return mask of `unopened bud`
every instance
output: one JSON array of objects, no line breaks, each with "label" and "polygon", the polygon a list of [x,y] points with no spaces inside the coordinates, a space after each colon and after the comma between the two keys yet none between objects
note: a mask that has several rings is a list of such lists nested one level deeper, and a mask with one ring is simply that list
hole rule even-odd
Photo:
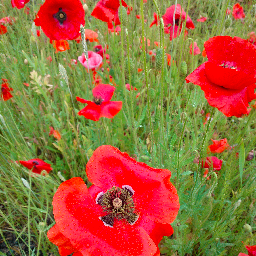
[{"label": "unopened bud", "polygon": [[246,232],[251,233],[252,232],[252,228],[249,224],[245,224],[243,227]]},{"label": "unopened bud", "polygon": [[24,64],[28,65],[26,64],[28,64],[28,60],[26,58],[24,61]]},{"label": "unopened bud", "polygon": [[85,10],[85,16],[88,12],[88,7],[85,3],[83,6],[84,12]]}]

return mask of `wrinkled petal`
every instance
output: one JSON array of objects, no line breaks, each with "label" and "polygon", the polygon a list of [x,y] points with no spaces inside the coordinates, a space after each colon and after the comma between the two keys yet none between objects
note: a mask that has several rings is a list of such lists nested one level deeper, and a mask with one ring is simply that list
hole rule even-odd
[{"label": "wrinkled petal", "polygon": [[215,170],[221,170],[223,160],[216,158],[218,157],[213,156],[209,156],[202,160],[202,168],[213,168]]},{"label": "wrinkled petal", "polygon": [[255,75],[250,75],[246,74],[242,71],[239,71],[235,69],[222,67],[223,66],[219,66],[212,62],[206,62],[205,65],[205,73],[209,81],[213,83],[214,84],[230,89],[236,90],[241,89],[248,85],[252,84],[256,82],[256,77],[253,76]]},{"label": "wrinkled petal", "polygon": [[143,163],[140,163],[128,156],[128,154],[120,152],[119,150],[111,146],[102,146],[97,148],[87,164],[86,169],[88,179],[96,186],[101,188],[104,192],[114,186],[122,187],[124,185],[128,185],[132,187],[135,192],[133,197],[137,209],[142,215],[151,217],[151,219],[161,223],[169,223],[173,222],[178,212],[179,206],[177,191],[170,181],[171,173],[169,170],[163,169],[154,169]]},{"label": "wrinkled petal", "polygon": [[243,39],[237,37],[223,36],[216,36],[206,41],[204,45],[207,56],[209,61],[213,62],[217,65],[221,65],[227,63],[235,67],[240,71],[241,70],[246,74],[250,74],[254,76],[256,75],[255,62],[256,64],[256,50],[252,44]]},{"label": "wrinkled petal", "polygon": [[216,140],[211,139],[213,143],[214,144],[209,145],[208,148],[210,152],[215,153],[222,153],[222,152],[230,147],[228,143],[227,144],[227,139],[225,138],[226,139]]},{"label": "wrinkled petal", "polygon": [[64,236],[59,230],[58,226],[56,224],[47,232],[47,236],[50,242],[54,243],[59,248],[59,252],[61,256],[67,256],[76,251],[77,251],[72,245],[69,239]]},{"label": "wrinkled petal", "polygon": [[153,255],[157,249],[154,243],[144,229],[140,227],[134,227],[123,221],[115,222],[114,227],[113,228],[105,226],[99,218],[102,213],[101,207],[95,203],[95,201],[88,192],[86,185],[81,178],[73,178],[61,184],[54,196],[53,201],[53,211],[56,222],[60,232],[68,239],[69,239],[73,247],[83,255],[106,256],[112,255],[123,256],[123,255],[132,256],[136,255],[143,256]]},{"label": "wrinkled petal", "polygon": [[87,119],[93,120],[94,121],[98,121],[100,119],[101,115],[101,106],[97,105],[96,104],[92,102],[93,103],[89,105],[84,108],[78,112],[78,115],[83,116]]},{"label": "wrinkled petal", "polygon": [[254,91],[256,85],[252,84],[240,90],[232,90],[221,87],[210,82],[207,78],[205,71],[205,62],[195,70],[186,78],[186,83],[190,82],[200,86],[205,93],[205,97],[210,105],[217,108],[225,115],[229,117],[232,116],[240,117],[245,114],[249,114],[250,111],[248,102],[249,102],[256,98]]},{"label": "wrinkled petal", "polygon": [[112,97],[115,90],[115,87],[108,84],[99,84],[99,85],[93,88],[92,92],[94,97],[98,98],[102,98],[103,102],[107,102],[111,100]]},{"label": "wrinkled petal", "polygon": [[109,118],[113,118],[116,114],[120,113],[119,112],[122,108],[122,102],[120,101],[109,101],[111,102],[103,103],[102,102],[101,116],[104,117]]}]

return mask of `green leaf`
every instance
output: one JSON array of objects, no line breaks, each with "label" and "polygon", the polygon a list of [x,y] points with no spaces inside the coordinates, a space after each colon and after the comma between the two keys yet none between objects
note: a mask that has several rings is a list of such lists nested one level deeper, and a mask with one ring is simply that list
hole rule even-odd
[{"label": "green leaf", "polygon": [[244,142],[243,139],[240,146],[239,155],[239,170],[240,176],[241,186],[242,188],[242,181],[243,171],[245,160],[245,151],[244,146]]}]

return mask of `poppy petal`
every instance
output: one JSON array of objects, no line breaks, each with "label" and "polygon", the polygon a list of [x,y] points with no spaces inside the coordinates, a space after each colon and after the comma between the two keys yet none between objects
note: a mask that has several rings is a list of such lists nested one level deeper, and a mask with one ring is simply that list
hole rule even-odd
[{"label": "poppy petal", "polygon": [[113,118],[122,108],[122,102],[120,101],[109,101],[111,102],[102,103],[101,116],[104,117],[109,118]]},{"label": "poppy petal", "polygon": [[72,245],[69,239],[64,236],[60,231],[57,225],[56,224],[47,232],[47,236],[50,242],[51,242],[58,246],[60,255],[62,256],[66,256],[71,254],[77,250],[72,246]]},{"label": "poppy petal", "polygon": [[96,103],[91,102],[91,104],[86,106],[86,107],[79,111],[78,114],[78,115],[83,116],[87,119],[93,120],[94,121],[98,121],[100,119],[101,115],[101,106],[94,104]]},{"label": "poppy petal", "polygon": [[89,193],[85,183],[81,178],[73,178],[61,184],[53,198],[53,211],[56,223],[60,231],[82,255],[107,256],[111,255],[124,256],[122,255],[133,256],[135,255],[146,256],[154,254],[157,250],[155,244],[143,228],[139,227],[135,228],[127,223],[120,221],[115,223],[113,228],[104,225],[102,221],[99,218],[102,212],[101,206],[97,205]]},{"label": "poppy petal", "polygon": [[169,223],[173,222],[178,212],[179,205],[177,192],[175,188],[170,182],[171,172],[165,169],[154,169],[143,163],[138,162],[132,158],[127,153],[123,153],[111,146],[101,146],[95,150],[86,167],[86,170],[88,178],[93,184],[105,191],[114,186],[122,187],[124,185],[128,185],[132,187],[135,192],[133,198],[138,211],[145,216],[149,216],[151,219],[161,223]]},{"label": "poppy petal", "polygon": [[255,83],[256,81],[256,77],[254,77],[254,75],[245,74],[243,71],[239,71],[235,69],[222,67],[217,65],[213,62],[206,62],[205,65],[205,73],[208,79],[214,84],[230,89],[236,90],[244,88],[246,85]]},{"label": "poppy petal", "polygon": [[114,93],[115,89],[115,87],[108,84],[99,84],[98,86],[94,87],[93,91],[92,89],[93,96],[97,98],[101,98],[103,101],[101,102],[106,102],[110,101]]}]

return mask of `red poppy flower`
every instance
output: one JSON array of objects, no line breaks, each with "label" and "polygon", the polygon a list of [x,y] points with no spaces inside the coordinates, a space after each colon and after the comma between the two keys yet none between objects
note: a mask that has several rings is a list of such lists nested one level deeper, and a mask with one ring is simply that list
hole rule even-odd
[{"label": "red poppy flower", "polygon": [[154,12],[153,16],[154,14],[154,19],[150,25],[151,28],[154,24],[157,26],[158,26],[159,20],[159,18],[155,12]]},{"label": "red poppy flower", "polygon": [[58,52],[62,52],[67,50],[70,49],[68,41],[64,40],[53,40],[52,44],[55,49],[56,49],[56,53]]},{"label": "red poppy flower", "polygon": [[192,55],[193,53],[193,55],[197,55],[201,53],[200,48],[198,47],[196,42],[192,43],[194,44],[191,44],[189,48],[190,48],[190,52],[188,52]]},{"label": "red poppy flower", "polygon": [[[118,11],[120,4],[119,0],[100,0],[96,5],[91,14],[94,17],[103,21],[103,22],[107,22],[111,27],[112,23],[112,21],[115,25],[121,25],[120,20],[118,15]],[[122,0],[122,6],[127,7],[127,4]]]},{"label": "red poppy flower", "polygon": [[81,57],[80,55],[78,58],[78,59],[83,66],[88,70],[90,69],[93,70],[98,69],[102,66],[102,62],[103,60],[101,56],[99,54],[92,51],[88,51],[88,61],[84,52]]},{"label": "red poppy flower", "polygon": [[19,161],[22,165],[31,170],[32,170],[33,173],[40,174],[44,170],[48,173],[52,170],[51,165],[47,163],[40,159],[30,159],[32,160],[24,161]]},{"label": "red poppy flower", "polygon": [[61,184],[53,198],[53,211],[56,223],[54,227],[49,230],[47,235],[50,241],[57,245],[62,256],[75,252],[77,256],[82,255],[107,256],[111,255],[124,256],[139,256],[158,255],[157,246],[163,236],[172,234],[173,230],[170,224],[175,220],[179,209],[179,205],[177,191],[170,181],[171,171],[164,169],[154,169],[129,157],[127,153],[123,153],[111,146],[100,146],[93,154],[86,166],[86,170],[89,181],[94,184],[88,190],[82,178],[73,178]]},{"label": "red poppy flower", "polygon": [[61,133],[60,135],[59,131],[53,129],[55,128],[51,127],[50,128],[49,136],[53,135],[55,139],[56,138],[58,140],[62,139],[61,138]]},{"label": "red poppy flower", "polygon": [[[166,13],[162,16],[164,22],[165,32],[166,33],[170,33],[170,40],[171,40],[179,35],[181,31],[183,23],[186,19],[186,28],[190,29],[194,29],[195,27],[192,20],[191,19],[185,12],[181,7],[180,4],[176,4],[178,5],[173,5],[170,7],[166,9]],[[175,21],[175,23],[173,23],[173,17]]]},{"label": "red poppy flower", "polygon": [[80,0],[46,0],[40,8],[35,20],[34,20],[36,25],[41,27],[46,36],[53,40],[73,40],[79,36],[80,26],[85,24],[85,12],[81,3]]},{"label": "red poppy flower", "polygon": [[213,143],[213,144],[208,146],[209,151],[212,153],[221,153],[225,150],[231,147],[229,145],[227,142],[227,139],[225,138],[226,139],[216,140],[211,139]]},{"label": "red poppy flower", "polygon": [[16,7],[19,9],[24,8],[25,4],[26,4],[31,0],[11,0],[11,3],[13,8]]},{"label": "red poppy flower", "polygon": [[207,19],[207,17],[202,17],[196,20],[199,22],[205,22]]},{"label": "red poppy flower", "polygon": [[0,24],[0,35],[2,35],[7,33],[7,29],[6,26]]},{"label": "red poppy flower", "polygon": [[1,96],[4,101],[6,101],[13,97],[13,95],[9,92],[12,91],[13,91],[13,89],[9,87],[9,85],[7,81],[7,79],[2,79],[3,82],[1,86]]},{"label": "red poppy flower", "polygon": [[232,14],[233,16],[237,21],[237,19],[241,19],[245,18],[245,13],[244,15],[243,7],[238,3],[237,3],[233,6],[233,10]]},{"label": "red poppy flower", "polygon": [[250,111],[248,103],[249,102],[256,98],[256,96],[254,92],[256,79],[256,52],[254,46],[249,43],[245,40],[237,37],[222,36],[218,36],[209,39],[204,45],[208,59],[208,62],[204,63],[191,73],[186,79],[187,83],[191,82],[200,86],[204,92],[207,100],[210,105],[217,108],[225,115],[229,117],[232,116],[240,117],[244,114],[248,114]]},{"label": "red poppy flower", "polygon": [[103,59],[103,55],[106,51],[106,48],[103,48],[102,45],[96,45],[98,46],[94,46],[94,52],[95,52],[101,56]]},{"label": "red poppy flower", "polygon": [[245,246],[248,252],[248,255],[244,253],[239,253],[239,255],[237,256],[256,256],[256,245],[252,246]]},{"label": "red poppy flower", "polygon": [[86,107],[78,112],[78,115],[82,115],[86,118],[94,121],[98,121],[101,117],[112,118],[121,110],[122,106],[122,102],[120,101],[110,101],[112,97],[115,90],[115,87],[107,84],[99,84],[99,85],[95,87],[92,91],[93,95],[93,101],[89,101],[76,96],[76,98],[79,102],[88,104]]},{"label": "red poppy flower", "polygon": [[221,170],[223,160],[221,160],[214,156],[210,156],[208,157],[207,157],[201,161],[202,165],[202,168],[213,168],[213,170]]}]

